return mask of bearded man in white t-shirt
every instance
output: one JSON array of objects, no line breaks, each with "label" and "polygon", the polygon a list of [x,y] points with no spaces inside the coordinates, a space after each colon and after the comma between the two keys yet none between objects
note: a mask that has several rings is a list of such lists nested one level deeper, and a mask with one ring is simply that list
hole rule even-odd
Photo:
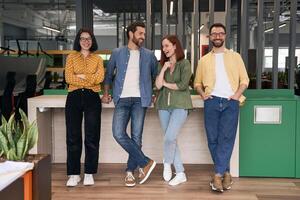
[{"label": "bearded man in white t-shirt", "polygon": [[204,101],[204,120],[209,149],[214,163],[215,173],[210,184],[212,190],[222,192],[230,189],[233,182],[230,173],[229,164],[235,140],[237,128],[239,112],[239,104],[244,102],[245,98],[242,94],[248,86],[249,80],[242,58],[238,53],[225,48],[226,27],[220,23],[215,23],[210,27],[209,34],[209,38],[213,47],[210,52],[200,59],[197,69],[194,83],[194,87]]}]

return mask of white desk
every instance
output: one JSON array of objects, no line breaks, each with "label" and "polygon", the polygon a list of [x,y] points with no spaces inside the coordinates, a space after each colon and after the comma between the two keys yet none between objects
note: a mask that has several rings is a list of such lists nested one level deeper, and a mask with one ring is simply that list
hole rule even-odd
[{"label": "white desk", "polygon": [[25,162],[6,161],[2,163],[0,163],[0,191],[1,191],[16,180],[20,177],[22,176],[28,171],[33,169],[34,165],[33,163]]},{"label": "white desk", "polygon": [[[66,137],[64,108],[66,99],[66,95],[44,95],[28,99],[28,116],[30,121],[37,120],[39,131],[39,137],[37,146],[29,153],[44,153],[51,154],[53,163],[66,163]],[[192,95],[193,105],[195,109],[190,113],[186,122],[180,133],[178,140],[182,159],[184,163],[197,164],[212,164],[211,157],[207,145],[207,141],[205,133],[203,115],[203,102],[198,95]],[[115,141],[112,135],[112,118],[114,105],[111,103],[109,104],[102,104],[101,135],[100,143],[99,160],[102,163],[127,163],[127,154]],[[163,136],[158,116],[156,111],[153,107],[148,109],[145,120],[143,136],[143,152],[148,156],[161,163],[163,155]],[[238,133],[231,161],[231,169],[232,175],[237,177],[239,174],[239,158],[238,153],[239,135]],[[84,156],[81,157],[83,162]]]}]

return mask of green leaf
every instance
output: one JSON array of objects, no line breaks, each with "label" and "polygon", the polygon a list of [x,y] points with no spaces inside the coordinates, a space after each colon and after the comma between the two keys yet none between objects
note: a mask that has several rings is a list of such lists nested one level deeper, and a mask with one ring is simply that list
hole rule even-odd
[{"label": "green leaf", "polygon": [[23,129],[24,127],[23,131],[23,135],[25,133],[27,133],[27,131],[29,128],[30,124],[26,115],[21,108],[20,110],[19,108],[19,112],[21,116],[21,120],[23,124]]},{"label": "green leaf", "polygon": [[14,140],[17,141],[18,141],[22,134],[22,130],[19,123],[16,123],[16,125],[14,131]]},{"label": "green leaf", "polygon": [[22,134],[22,135],[17,143],[17,149],[16,153],[19,159],[20,159],[21,161],[26,154],[27,146],[26,142],[27,144],[27,134]]},{"label": "green leaf", "polygon": [[30,126],[29,130],[28,131],[28,140],[29,138],[28,142],[29,140],[28,146],[28,150],[29,150],[35,146],[37,142],[38,138],[38,129],[36,121],[34,121]]},{"label": "green leaf", "polygon": [[16,151],[16,142],[14,140],[12,130],[13,132],[13,123],[15,123],[14,114],[12,114],[8,122],[7,126],[6,135],[8,140],[9,148],[13,150],[14,151]]},{"label": "green leaf", "polygon": [[19,157],[17,157],[15,151],[12,149],[10,149],[7,154],[7,156],[6,156],[8,160],[13,160],[11,161],[19,160],[21,160],[17,158]]},{"label": "green leaf", "polygon": [[2,126],[3,124],[6,125],[7,123],[7,121],[3,115],[1,118],[2,122]]},{"label": "green leaf", "polygon": [[7,123],[6,119],[2,116],[2,124],[0,128],[0,131],[1,129],[6,137],[7,129]]},{"label": "green leaf", "polygon": [[9,150],[8,141],[4,134],[3,135],[3,131],[1,129],[0,131],[0,140],[1,150],[3,150],[5,154],[6,155]]}]

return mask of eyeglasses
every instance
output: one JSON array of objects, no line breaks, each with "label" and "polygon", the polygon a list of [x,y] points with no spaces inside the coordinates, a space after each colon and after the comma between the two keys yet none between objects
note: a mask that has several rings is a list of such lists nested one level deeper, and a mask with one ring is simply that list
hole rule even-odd
[{"label": "eyeglasses", "polygon": [[84,42],[88,42],[87,41],[89,42],[93,40],[92,39],[91,37],[86,38],[84,37],[80,37],[80,41]]},{"label": "eyeglasses", "polygon": [[222,37],[226,35],[226,33],[224,32],[216,33],[214,32],[209,35],[212,37],[218,37],[216,36]]}]

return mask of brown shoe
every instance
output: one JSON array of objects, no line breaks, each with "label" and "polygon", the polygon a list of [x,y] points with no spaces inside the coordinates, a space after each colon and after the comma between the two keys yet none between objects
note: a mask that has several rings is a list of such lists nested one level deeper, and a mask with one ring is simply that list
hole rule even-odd
[{"label": "brown shoe", "polygon": [[222,181],[223,189],[226,190],[230,190],[231,188],[231,186],[233,183],[232,177],[229,172],[225,172],[223,178],[223,183]]},{"label": "brown shoe", "polygon": [[150,159],[146,166],[142,168],[139,169],[139,184],[143,184],[148,178],[155,167],[156,166],[156,162],[155,161]]},{"label": "brown shoe", "polygon": [[136,184],[135,178],[134,177],[132,173],[133,172],[126,172],[125,183],[126,186],[130,187],[134,187]]},{"label": "brown shoe", "polygon": [[210,183],[211,188],[213,191],[222,192],[223,192],[222,179],[222,177],[220,176],[214,175],[214,177],[213,177],[211,182]]}]

